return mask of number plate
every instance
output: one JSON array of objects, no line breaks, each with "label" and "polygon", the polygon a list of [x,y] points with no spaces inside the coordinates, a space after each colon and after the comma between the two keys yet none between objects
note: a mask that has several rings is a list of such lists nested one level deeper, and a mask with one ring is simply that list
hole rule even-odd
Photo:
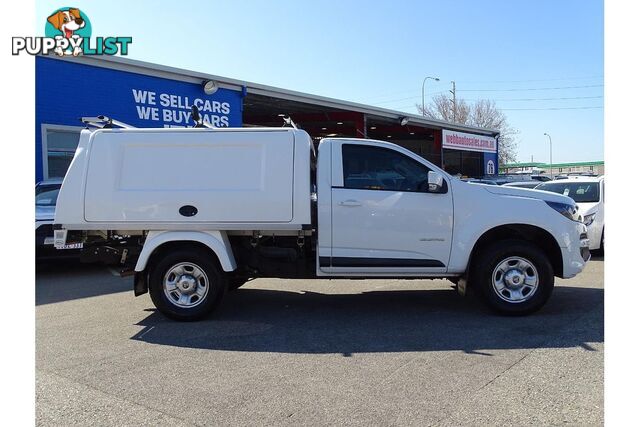
[{"label": "number plate", "polygon": [[55,248],[61,250],[70,249],[81,249],[83,248],[83,244],[81,241],[80,243],[66,244],[61,247],[57,247]]},{"label": "number plate", "polygon": [[79,249],[83,248],[83,244],[82,242],[78,243],[68,244],[61,244],[55,245],[55,242],[54,237],[46,237],[44,241],[45,246],[46,245],[54,245],[56,249],[62,250],[69,249]]}]

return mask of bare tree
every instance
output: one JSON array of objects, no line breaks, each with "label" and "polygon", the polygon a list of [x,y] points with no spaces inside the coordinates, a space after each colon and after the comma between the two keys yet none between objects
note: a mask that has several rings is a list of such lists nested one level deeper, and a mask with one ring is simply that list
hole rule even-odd
[{"label": "bare tree", "polygon": [[421,105],[416,105],[418,111],[428,117],[455,123],[498,130],[500,134],[499,142],[498,159],[500,165],[507,163],[514,162],[517,157],[517,143],[516,138],[518,131],[509,125],[506,115],[496,106],[495,101],[484,99],[471,104],[462,99],[456,101],[455,110],[453,107],[452,102],[445,94],[441,94],[434,97],[429,105],[425,106],[424,114]]}]

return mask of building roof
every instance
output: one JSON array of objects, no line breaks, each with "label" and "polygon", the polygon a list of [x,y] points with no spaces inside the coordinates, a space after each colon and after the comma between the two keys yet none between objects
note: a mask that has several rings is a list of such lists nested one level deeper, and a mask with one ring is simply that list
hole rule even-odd
[{"label": "building roof", "polygon": [[500,166],[501,169],[512,168],[526,168],[531,167],[546,168],[550,168],[551,166],[555,168],[562,167],[569,167],[590,166],[603,165],[605,161],[588,161],[586,162],[555,163],[551,165],[547,163],[538,163],[534,162],[522,163],[513,163],[505,164]]},{"label": "building roof", "polygon": [[45,57],[66,61],[148,75],[199,84],[204,80],[215,80],[220,87],[235,90],[242,90],[246,89],[247,93],[267,96],[363,113],[368,115],[400,120],[405,117],[413,124],[493,136],[499,135],[499,130],[456,124],[400,111],[387,109],[369,105],[290,90],[211,74],[193,71],[114,56],[97,56],[59,57],[52,55]]},{"label": "building roof", "polygon": [[532,162],[527,162],[523,163],[512,163],[504,164],[499,167],[504,168],[514,168],[521,167],[519,168],[536,167],[542,167],[546,165],[547,164],[542,163]]}]

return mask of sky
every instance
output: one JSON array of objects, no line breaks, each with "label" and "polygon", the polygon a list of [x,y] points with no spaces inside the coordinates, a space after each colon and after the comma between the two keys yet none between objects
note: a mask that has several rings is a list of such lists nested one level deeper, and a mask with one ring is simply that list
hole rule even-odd
[{"label": "sky", "polygon": [[494,100],[507,116],[511,126],[518,130],[518,161],[549,162],[549,142],[544,132],[552,137],[554,162],[603,160],[604,67],[603,2],[590,0],[482,1],[366,1],[352,0],[295,1],[289,0],[254,1],[109,1],[79,0],[69,5],[46,0],[36,3],[37,34],[43,35],[46,17],[59,7],[78,7],[90,17],[94,35],[133,37],[129,58],[351,101],[417,114],[416,103],[420,103],[422,82],[425,76],[439,77],[440,81],[427,80],[426,100],[435,94],[448,93],[452,81],[456,81],[457,97],[471,101],[483,98]]}]

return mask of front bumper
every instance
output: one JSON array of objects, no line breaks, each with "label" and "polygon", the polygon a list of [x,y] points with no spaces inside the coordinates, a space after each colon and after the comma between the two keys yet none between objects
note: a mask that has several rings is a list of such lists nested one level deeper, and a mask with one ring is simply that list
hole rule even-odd
[{"label": "front bumper", "polygon": [[589,249],[596,250],[600,249],[601,237],[602,231],[602,227],[598,225],[594,221],[594,223],[587,227],[588,228],[587,233],[589,240],[590,244],[589,245]]},{"label": "front bumper", "polygon": [[571,232],[572,238],[568,240],[566,247],[561,248],[563,259],[563,271],[562,278],[570,278],[574,277],[582,271],[591,257],[589,246],[590,242],[587,233],[587,227],[582,223],[577,222],[571,227],[575,228]]}]

